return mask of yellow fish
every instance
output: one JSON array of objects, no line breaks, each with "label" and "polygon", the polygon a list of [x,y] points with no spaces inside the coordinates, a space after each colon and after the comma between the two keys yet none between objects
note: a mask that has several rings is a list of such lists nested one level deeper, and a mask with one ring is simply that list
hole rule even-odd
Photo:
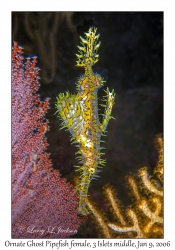
[{"label": "yellow fish", "polygon": [[80,166],[76,166],[76,171],[79,171],[79,182],[75,189],[79,191],[79,203],[78,212],[83,215],[87,215],[88,211],[86,206],[86,202],[88,194],[88,190],[91,180],[97,178],[100,171],[99,168],[105,165],[105,160],[101,159],[102,153],[99,151],[103,148],[100,147],[101,137],[106,131],[106,128],[110,119],[112,118],[111,113],[114,104],[115,94],[113,89],[111,93],[107,87],[106,94],[106,104],[104,105],[105,109],[102,122],[99,121],[97,92],[104,84],[104,79],[97,73],[93,73],[92,66],[98,61],[99,55],[97,54],[100,44],[99,40],[99,35],[96,34],[97,30],[96,28],[91,27],[87,33],[85,33],[85,38],[80,36],[81,42],[81,46],[78,46],[78,50],[76,66],[84,68],[85,74],[80,77],[76,83],[78,94],[71,94],[67,91],[66,94],[60,93],[57,98],[56,107],[58,115],[62,121],[62,128],[64,127],[68,129],[72,136],[71,140],[77,144],[79,157],[78,157]]}]

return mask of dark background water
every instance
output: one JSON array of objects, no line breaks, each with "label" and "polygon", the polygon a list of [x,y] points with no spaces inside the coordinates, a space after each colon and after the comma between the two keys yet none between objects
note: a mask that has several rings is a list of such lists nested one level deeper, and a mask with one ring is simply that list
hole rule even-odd
[{"label": "dark background water", "polygon": [[[99,51],[99,62],[94,67],[94,71],[103,71],[107,80],[104,90],[108,86],[110,90],[114,89],[116,93],[116,99],[112,114],[116,119],[109,121],[107,137],[105,137],[105,158],[107,162],[101,173],[101,178],[97,181],[93,181],[89,191],[92,198],[101,209],[106,213],[108,218],[112,220],[108,207],[103,194],[102,187],[109,182],[117,191],[118,198],[122,200],[122,203],[126,206],[132,202],[129,196],[126,186],[125,176],[131,173],[137,176],[137,170],[142,167],[147,166],[151,174],[157,160],[157,152],[154,145],[154,139],[156,135],[163,132],[163,12],[12,12],[12,39],[18,42],[24,49],[24,56],[37,56],[40,69],[40,82],[41,86],[39,90],[42,101],[47,97],[51,98],[50,104],[51,108],[47,114],[50,124],[50,130],[47,134],[49,145],[48,151],[50,152],[53,165],[67,180],[73,183],[74,174],[75,174],[73,165],[77,165],[75,158],[76,148],[70,144],[70,133],[59,129],[60,121],[54,116],[56,97],[60,92],[64,92],[68,90],[73,94],[75,91],[75,83],[78,76],[84,73],[82,69],[75,66],[76,59],[77,47],[80,43],[79,36],[84,34],[92,26],[96,27],[100,36],[101,45]],[[98,233],[96,229],[89,218],[82,226],[79,231],[74,237],[98,237]],[[104,93],[103,89],[99,90],[99,102]]]}]

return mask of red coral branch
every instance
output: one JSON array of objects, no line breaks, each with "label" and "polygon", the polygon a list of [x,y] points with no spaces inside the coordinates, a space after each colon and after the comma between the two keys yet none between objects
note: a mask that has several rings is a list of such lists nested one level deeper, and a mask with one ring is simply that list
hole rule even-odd
[{"label": "red coral branch", "polygon": [[12,237],[17,238],[65,238],[75,233],[78,227],[84,219],[78,217],[77,212],[77,208],[78,204],[77,197],[72,188],[71,184],[65,182],[67,181],[61,178],[58,171],[53,170],[49,155],[46,151],[48,145],[46,140],[45,133],[49,129],[48,122],[45,118],[45,114],[49,108],[49,97],[42,103],[37,92],[39,87],[38,76],[39,70],[36,66],[36,57],[25,60],[22,55],[22,49],[15,41],[12,52]]}]

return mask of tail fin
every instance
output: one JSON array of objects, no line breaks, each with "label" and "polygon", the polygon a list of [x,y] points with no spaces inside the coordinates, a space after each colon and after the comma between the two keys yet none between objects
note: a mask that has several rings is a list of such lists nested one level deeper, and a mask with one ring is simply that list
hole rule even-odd
[{"label": "tail fin", "polygon": [[76,66],[81,67],[86,67],[94,65],[98,60],[99,54],[98,56],[97,51],[99,47],[101,42],[100,41],[98,42],[99,35],[100,34],[96,35],[97,28],[95,28],[91,27],[88,32],[89,33],[85,33],[85,36],[87,37],[84,38],[80,36],[82,46],[78,46],[79,51],[77,52],[80,54],[76,54],[78,60],[76,62]]}]

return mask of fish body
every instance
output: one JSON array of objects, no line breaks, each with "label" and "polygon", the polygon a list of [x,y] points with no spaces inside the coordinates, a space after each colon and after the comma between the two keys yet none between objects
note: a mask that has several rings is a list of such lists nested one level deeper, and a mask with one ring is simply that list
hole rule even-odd
[{"label": "fish body", "polygon": [[57,98],[56,109],[57,107],[57,112],[62,121],[62,128],[66,128],[70,132],[72,136],[71,140],[77,144],[78,150],[77,154],[78,154],[79,165],[75,166],[77,171],[79,172],[79,184],[75,187],[79,194],[79,203],[78,212],[83,215],[87,215],[88,211],[86,206],[86,202],[88,194],[88,191],[91,180],[97,178],[101,167],[104,166],[105,162],[101,157],[102,154],[100,145],[102,136],[105,132],[108,123],[111,118],[111,113],[114,102],[115,96],[114,90],[110,93],[107,87],[106,94],[106,102],[102,124],[99,119],[98,108],[98,99],[97,94],[99,89],[104,85],[104,78],[98,74],[93,72],[92,67],[98,60],[98,56],[97,51],[100,45],[98,41],[99,35],[96,35],[96,28],[90,28],[85,38],[80,37],[81,41],[82,47],[78,46],[79,50],[79,54],[77,54],[77,66],[85,68],[85,74],[80,77],[79,78],[76,84],[77,90],[77,94],[71,94],[68,92],[65,94],[60,93]]}]

